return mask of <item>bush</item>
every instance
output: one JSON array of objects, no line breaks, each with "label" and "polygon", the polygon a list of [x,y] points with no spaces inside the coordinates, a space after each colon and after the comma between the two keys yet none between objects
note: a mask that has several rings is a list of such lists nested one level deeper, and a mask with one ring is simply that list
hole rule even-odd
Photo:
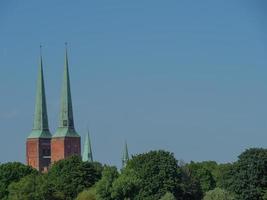
[{"label": "bush", "polygon": [[204,199],[202,200],[234,200],[234,198],[233,194],[232,194],[225,190],[218,188],[213,189],[215,190],[208,191],[204,197]]},{"label": "bush", "polygon": [[80,193],[79,193],[76,199],[77,200],[96,200],[95,189],[93,188],[91,188],[89,189],[84,190]]},{"label": "bush", "polygon": [[172,193],[168,192],[159,200],[176,200],[176,199]]}]

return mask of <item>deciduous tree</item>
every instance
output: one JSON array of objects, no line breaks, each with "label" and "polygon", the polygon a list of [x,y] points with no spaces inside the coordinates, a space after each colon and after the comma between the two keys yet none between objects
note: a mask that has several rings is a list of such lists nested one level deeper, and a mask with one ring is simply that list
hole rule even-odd
[{"label": "deciduous tree", "polygon": [[116,167],[111,167],[105,166],[102,173],[102,177],[96,185],[96,194],[97,200],[113,200],[113,197],[111,196],[112,192],[112,186],[114,181],[118,178],[119,174]]},{"label": "deciduous tree", "polygon": [[13,182],[19,181],[22,178],[30,174],[38,174],[38,172],[34,169],[21,163],[17,162],[8,162],[10,163],[1,164],[0,167],[0,199],[5,199],[8,195],[8,185]]},{"label": "deciduous tree", "polygon": [[51,168],[48,173],[49,180],[53,185],[54,189],[62,195],[63,194],[64,200],[72,199],[76,197],[78,193],[82,191],[86,188],[88,188],[95,184],[99,180],[101,176],[100,171],[94,167],[96,166],[89,162],[82,162],[81,158],[77,156],[73,156],[66,159],[56,162]]},{"label": "deciduous tree", "polygon": [[264,195],[267,188],[267,149],[257,148],[251,148],[242,153],[239,157],[239,160],[234,164],[234,168],[231,172],[232,176],[232,185],[230,188],[238,195],[238,199],[243,200],[263,200]]}]

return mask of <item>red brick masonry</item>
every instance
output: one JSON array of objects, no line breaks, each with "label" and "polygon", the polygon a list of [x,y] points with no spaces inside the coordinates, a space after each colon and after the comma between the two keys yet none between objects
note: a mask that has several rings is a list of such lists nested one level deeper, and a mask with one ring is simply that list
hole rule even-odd
[{"label": "red brick masonry", "polygon": [[63,159],[64,159],[72,155],[76,155],[80,156],[81,154],[81,152],[80,137],[61,137],[57,138],[52,138],[51,143],[51,162],[52,164],[57,161]]},{"label": "red brick masonry", "polygon": [[40,171],[43,171],[48,168],[50,164],[51,148],[51,139],[41,138],[30,138],[32,139],[27,139],[26,146],[26,154],[27,164]]}]

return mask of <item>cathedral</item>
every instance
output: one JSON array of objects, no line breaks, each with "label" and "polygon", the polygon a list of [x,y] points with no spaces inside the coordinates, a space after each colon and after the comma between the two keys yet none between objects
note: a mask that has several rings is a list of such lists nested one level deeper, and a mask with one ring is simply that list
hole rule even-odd
[{"label": "cathedral", "polygon": [[[35,107],[33,128],[28,137],[26,143],[26,159],[27,165],[31,166],[39,171],[43,172],[47,171],[52,164],[57,161],[75,155],[81,156],[81,137],[75,130],[73,114],[72,102],[70,84],[68,60],[67,48],[66,47],[62,87],[59,118],[58,126],[56,132],[52,135],[49,129],[46,102],[45,87],[44,83],[43,66],[42,55],[40,55],[40,61],[38,75]],[[84,151],[82,156],[82,160],[85,161],[93,162],[92,152],[89,131],[85,138],[84,147]],[[128,154],[127,143],[125,147],[122,160],[122,165],[124,167],[129,158]]]},{"label": "cathedral", "polygon": [[68,57],[66,49],[65,58],[65,63],[64,67],[62,88],[61,99],[61,104],[59,116],[59,123],[56,132],[52,135],[49,130],[46,102],[44,79],[43,70],[42,56],[40,56],[40,63],[37,82],[37,88],[35,108],[33,127],[32,131],[27,138],[26,145],[26,156],[27,164],[40,171],[47,171],[50,165],[57,161],[68,157],[72,155],[81,155],[81,139],[78,133],[76,132],[74,124],[72,104],[71,94],[69,73],[68,64]]}]

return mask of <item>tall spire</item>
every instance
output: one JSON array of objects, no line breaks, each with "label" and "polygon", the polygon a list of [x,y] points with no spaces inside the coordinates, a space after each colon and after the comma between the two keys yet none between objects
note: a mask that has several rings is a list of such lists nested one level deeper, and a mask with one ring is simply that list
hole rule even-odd
[{"label": "tall spire", "polygon": [[68,58],[67,45],[65,42],[66,47],[65,52],[65,62],[63,75],[63,79],[61,97],[61,104],[59,121],[59,125],[57,130],[54,136],[52,137],[64,137],[68,136],[73,137],[79,137],[79,136],[76,132],[74,126],[73,114],[72,103],[69,74],[68,63]]},{"label": "tall spire", "polygon": [[124,168],[129,160],[129,156],[128,151],[127,141],[125,141],[123,153],[122,158],[122,168]]},{"label": "tall spire", "polygon": [[35,107],[34,120],[33,127],[32,131],[28,137],[29,138],[50,138],[51,136],[51,134],[49,130],[48,120],[47,113],[46,101],[45,90],[44,80],[43,73],[43,64],[41,50],[41,45],[40,47],[40,61],[38,74],[37,85],[36,100]]},{"label": "tall spire", "polygon": [[89,161],[89,162],[93,162],[93,158],[92,151],[91,142],[89,132],[88,130],[88,134],[87,132],[85,139],[84,148],[82,159],[84,162]]}]

